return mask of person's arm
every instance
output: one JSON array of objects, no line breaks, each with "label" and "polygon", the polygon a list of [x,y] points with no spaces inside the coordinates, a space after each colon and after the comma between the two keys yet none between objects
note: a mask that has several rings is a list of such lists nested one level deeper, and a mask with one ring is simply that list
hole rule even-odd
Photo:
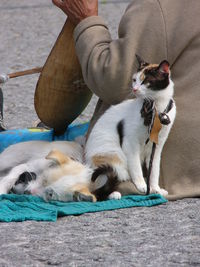
[{"label": "person's arm", "polygon": [[109,104],[115,104],[125,99],[130,91],[130,83],[133,72],[136,70],[137,62],[135,56],[136,53],[143,57],[145,61],[155,63],[167,58],[166,37],[164,19],[159,5],[156,0],[134,0],[128,7],[121,21],[119,28],[119,39],[115,40],[112,40],[108,29],[102,18],[98,17],[91,17],[87,18],[78,24],[74,33],[76,45],[76,51],[82,68],[84,79],[91,90],[105,102]]},{"label": "person's arm", "polygon": [[165,25],[159,3],[155,0],[134,0],[128,7],[120,23],[119,30],[119,38],[116,40],[112,40],[110,33],[103,19],[98,16],[90,16],[80,21],[76,27],[74,33],[74,37],[76,46],[76,50],[82,69],[84,79],[89,88],[101,99],[109,105],[118,103],[125,99],[130,93],[130,84],[132,75],[136,68],[137,64],[135,56],[136,53],[148,62],[155,63],[167,58]]}]

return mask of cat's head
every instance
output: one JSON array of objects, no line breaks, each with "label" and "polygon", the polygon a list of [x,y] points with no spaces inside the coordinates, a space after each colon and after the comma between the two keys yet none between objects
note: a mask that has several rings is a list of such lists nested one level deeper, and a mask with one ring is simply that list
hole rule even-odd
[{"label": "cat's head", "polygon": [[173,96],[173,83],[170,77],[170,66],[167,60],[163,60],[160,64],[150,64],[141,59],[137,54],[136,57],[139,63],[138,72],[133,75],[132,80],[132,86],[133,92],[136,97],[145,98],[149,98],[154,100],[160,97],[168,95],[171,97]]}]

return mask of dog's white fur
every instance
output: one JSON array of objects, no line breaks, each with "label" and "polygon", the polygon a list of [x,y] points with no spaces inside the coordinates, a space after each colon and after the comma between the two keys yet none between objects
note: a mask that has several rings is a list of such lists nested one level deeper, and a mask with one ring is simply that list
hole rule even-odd
[{"label": "dog's white fur", "polygon": [[72,201],[74,192],[79,190],[81,193],[83,188],[89,188],[92,171],[90,168],[82,164],[82,159],[83,151],[81,145],[75,142],[59,141],[52,142],[40,141],[32,141],[15,144],[9,147],[0,154],[0,175],[1,173],[0,182],[0,194],[7,194],[15,184],[21,174],[25,172],[34,172],[37,176],[37,180],[29,182],[26,189],[32,194],[40,196],[47,200],[51,199],[65,201]]}]

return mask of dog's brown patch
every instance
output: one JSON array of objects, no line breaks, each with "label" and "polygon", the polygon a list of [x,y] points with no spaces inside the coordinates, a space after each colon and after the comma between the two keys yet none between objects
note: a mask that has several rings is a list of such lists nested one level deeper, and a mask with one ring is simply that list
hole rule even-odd
[{"label": "dog's brown patch", "polygon": [[73,176],[78,175],[83,171],[85,170],[85,166],[79,162],[73,160],[69,157],[61,152],[57,150],[52,150],[46,157],[46,159],[52,160],[58,164],[59,165],[55,168],[51,168],[48,173],[48,183],[50,184],[60,179],[61,177],[69,175],[69,176]]},{"label": "dog's brown patch", "polygon": [[71,162],[65,164],[59,165],[58,164],[57,168],[54,168],[49,171],[49,179],[50,183],[58,180],[62,177],[65,176],[69,176],[71,180],[72,179],[71,176],[81,175],[79,174],[83,171],[84,171],[85,168],[81,163],[75,162],[71,160]]},{"label": "dog's brown patch", "polygon": [[83,184],[78,184],[72,187],[72,191],[74,191],[82,193],[82,194],[87,196],[91,196],[93,200],[93,202],[96,202],[97,200],[95,196],[96,195],[94,195],[90,192],[89,187],[88,187]]},{"label": "dog's brown patch", "polygon": [[57,150],[52,150],[46,157],[46,159],[48,159],[52,160],[61,165],[64,164],[69,163],[71,161],[70,157],[69,157],[61,152]]},{"label": "dog's brown patch", "polygon": [[76,162],[72,160],[71,161],[71,162],[67,164],[65,164],[62,166],[61,166],[63,170],[63,172],[67,175],[77,175],[81,173],[81,172],[85,170],[85,166],[78,162]]},{"label": "dog's brown patch", "polygon": [[113,154],[114,155],[96,155],[92,157],[92,161],[94,166],[96,167],[104,165],[108,165],[121,164],[122,162],[122,161],[118,156]]}]

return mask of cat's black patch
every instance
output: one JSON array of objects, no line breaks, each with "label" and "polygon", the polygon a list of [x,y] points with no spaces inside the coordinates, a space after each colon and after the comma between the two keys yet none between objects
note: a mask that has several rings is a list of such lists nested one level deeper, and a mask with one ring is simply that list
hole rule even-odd
[{"label": "cat's black patch", "polygon": [[144,125],[149,127],[152,123],[153,118],[155,113],[154,109],[154,105],[155,105],[153,100],[148,99],[144,99],[142,109],[140,111],[142,119],[143,117],[144,119]]},{"label": "cat's black patch", "polygon": [[156,148],[156,144],[154,141],[153,144],[151,154],[148,168],[148,172],[146,177],[147,189],[146,195],[149,195],[150,193],[150,178],[153,165],[153,161],[155,153]]},{"label": "cat's black patch", "polygon": [[146,161],[144,161],[142,165],[143,176],[145,179],[148,175],[148,169],[146,163]]},{"label": "cat's black patch", "polygon": [[124,120],[121,120],[117,125],[117,130],[119,137],[120,146],[122,147],[124,135]]},{"label": "cat's black patch", "polygon": [[145,80],[144,78],[143,84],[149,84],[148,88],[152,90],[158,91],[161,90],[165,89],[169,84],[169,73],[159,71],[159,67],[155,67],[148,69],[144,70]]},{"label": "cat's black patch", "polygon": [[97,178],[101,175],[105,175],[107,176],[107,180],[105,184],[100,188],[97,189],[92,192],[96,197],[98,201],[102,201],[107,199],[110,194],[114,191],[116,191],[116,188],[119,183],[118,178],[115,172],[111,166],[107,165],[103,165],[99,167],[94,171],[94,172],[91,179],[93,183],[94,182],[95,182]]}]

